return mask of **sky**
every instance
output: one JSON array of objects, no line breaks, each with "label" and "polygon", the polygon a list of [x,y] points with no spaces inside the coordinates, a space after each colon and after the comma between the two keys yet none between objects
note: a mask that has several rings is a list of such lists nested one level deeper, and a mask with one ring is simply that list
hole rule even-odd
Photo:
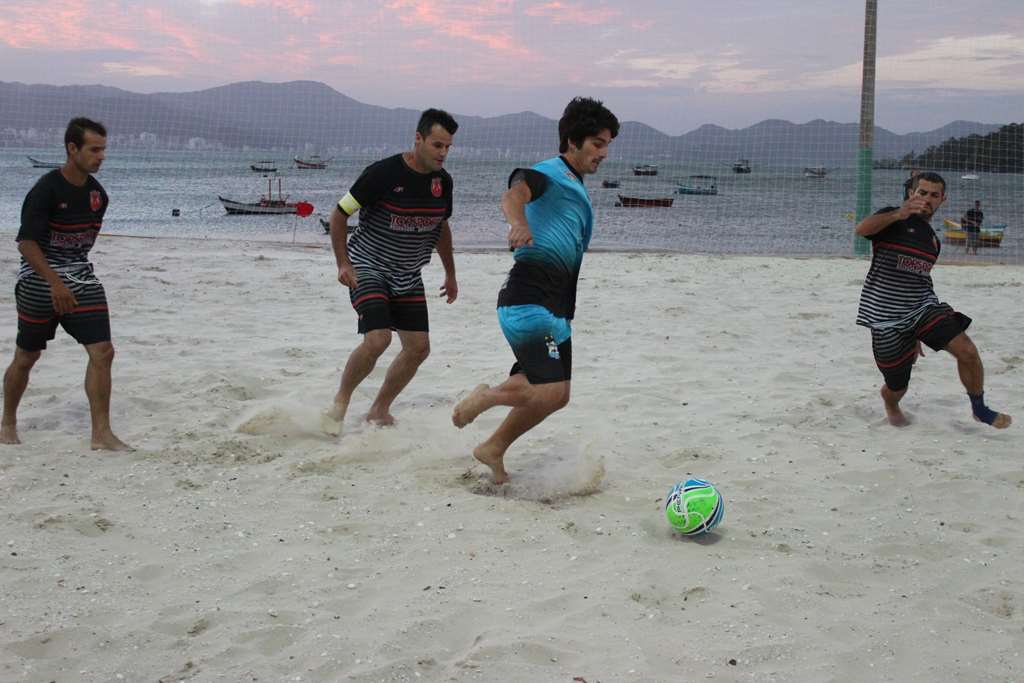
[{"label": "sky", "polygon": [[[318,80],[359,101],[389,107],[441,107],[457,114],[491,116],[529,110],[555,119],[572,95],[598,96],[623,120],[641,121],[674,136],[708,123],[739,129],[772,117],[801,123],[819,118],[844,122],[858,121],[864,32],[864,2],[853,0],[425,0],[0,0],[0,81],[62,85],[102,84],[141,93],[194,91],[238,81]],[[956,119],[1001,123],[1024,121],[1024,0],[879,0],[876,124],[898,133],[931,130]]]}]

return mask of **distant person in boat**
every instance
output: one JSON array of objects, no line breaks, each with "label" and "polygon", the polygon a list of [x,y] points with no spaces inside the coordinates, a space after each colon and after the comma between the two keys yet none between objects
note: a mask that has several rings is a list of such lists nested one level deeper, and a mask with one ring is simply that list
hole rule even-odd
[{"label": "distant person in boat", "polygon": [[106,132],[104,125],[86,118],[75,118],[69,122],[65,135],[66,161],[63,166],[42,176],[24,198],[17,241],[22,263],[14,290],[19,324],[14,358],[4,374],[4,400],[0,443],[20,444],[17,429],[17,409],[28,384],[31,370],[60,326],[85,348],[88,358],[85,376],[85,387],[91,414],[91,447],[95,450],[124,450],[130,448],[112,432],[110,424],[111,368],[114,355],[105,290],[94,273],[88,255],[99,233],[108,203],[107,193],[94,176],[105,158]]},{"label": "distant person in boat", "polygon": [[[379,425],[393,425],[392,404],[429,355],[428,310],[421,269],[428,264],[436,247],[446,274],[440,292],[450,305],[457,299],[458,291],[449,218],[452,214],[453,179],[443,167],[459,124],[443,110],[429,109],[423,112],[416,127],[413,149],[368,165],[330,215],[330,238],[338,269],[337,280],[349,289],[350,301],[358,316],[358,332],[364,339],[349,355],[336,396],[322,423],[326,433],[340,434],[353,392],[374,368],[379,357],[390,345],[396,331],[402,348],[392,362],[365,419]],[[348,218],[358,210],[359,225],[349,233]]]},{"label": "distant person in boat", "polygon": [[495,432],[473,450],[475,458],[490,468],[495,485],[509,480],[504,465],[504,455],[513,442],[569,402],[572,363],[571,322],[575,311],[577,283],[584,254],[592,237],[593,217],[591,203],[583,182],[584,175],[596,173],[619,130],[619,121],[601,102],[587,98],[575,98],[567,105],[558,125],[560,155],[512,172],[500,205],[509,224],[508,243],[514,250],[514,264],[498,295],[497,310],[499,324],[516,358],[508,379],[496,387],[480,384],[455,406],[451,420],[460,429],[486,410],[500,405],[512,408]]},{"label": "distant person in boat", "polygon": [[981,206],[980,200],[975,200],[973,208],[966,211],[961,218],[961,227],[965,234],[965,253],[969,254],[972,253],[977,254],[980,240],[980,233],[984,216]]},{"label": "distant person in boat", "polygon": [[888,207],[865,219],[856,226],[856,233],[874,242],[872,262],[863,286],[856,324],[871,328],[873,356],[884,379],[881,395],[889,422],[895,426],[906,426],[908,422],[898,403],[907,391],[913,366],[918,356],[923,356],[922,342],[936,351],[945,350],[956,358],[959,377],[968,394],[974,419],[1000,429],[1011,425],[1011,417],[992,410],[984,402],[984,372],[978,349],[965,333],[972,320],[936,298],[930,273],[940,253],[940,243],[929,222],[945,200],[945,180],[936,173],[926,172],[916,176],[912,196],[899,207]]}]

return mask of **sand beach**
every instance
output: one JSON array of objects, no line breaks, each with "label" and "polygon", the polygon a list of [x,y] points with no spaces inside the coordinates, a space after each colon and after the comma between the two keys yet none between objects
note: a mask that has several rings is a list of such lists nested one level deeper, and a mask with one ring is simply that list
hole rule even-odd
[{"label": "sand beach", "polygon": [[[913,424],[898,430],[885,422],[867,330],[853,325],[866,260],[595,252],[585,260],[574,330],[573,401],[508,451],[511,484],[495,488],[470,453],[506,413],[496,408],[459,431],[449,421],[454,402],[478,382],[500,382],[514,361],[496,323],[493,302],[511,262],[508,252],[456,253],[461,296],[453,305],[430,301],[432,354],[394,406],[396,427],[372,427],[360,421],[398,347],[397,340],[355,396],[341,437],[329,438],[318,429],[357,334],[355,317],[327,249],[261,242],[102,237],[91,254],[110,301],[115,346],[113,427],[135,452],[90,452],[82,350],[61,331],[36,367],[19,413],[20,446],[0,446],[0,681],[766,681],[1024,681],[1024,447],[1024,348],[1020,314],[1024,272],[1015,266],[938,266],[933,274],[940,297],[975,320],[969,332],[983,354],[988,404],[1019,420],[1002,432],[974,422],[951,355],[930,353],[919,361],[904,407]],[[726,496],[725,520],[715,532],[695,541],[672,534],[662,510],[668,488],[691,475],[707,478]],[[15,347],[14,245],[1,255],[4,365]],[[443,279],[437,258],[424,273],[429,294]]]}]

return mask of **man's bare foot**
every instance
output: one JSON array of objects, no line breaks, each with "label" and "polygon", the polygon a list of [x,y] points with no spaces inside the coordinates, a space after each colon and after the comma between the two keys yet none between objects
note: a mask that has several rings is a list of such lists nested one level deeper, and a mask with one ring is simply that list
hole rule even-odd
[{"label": "man's bare foot", "polygon": [[393,415],[388,411],[379,412],[371,409],[364,418],[366,422],[379,426],[393,426],[396,421]]},{"label": "man's bare foot", "polygon": [[484,394],[490,387],[486,384],[479,384],[464,398],[455,406],[452,416],[452,421],[455,426],[460,429],[473,422],[485,408]]},{"label": "man's bare foot", "polygon": [[93,435],[91,441],[91,450],[130,451],[135,450],[123,442],[110,431],[107,431],[102,433]]},{"label": "man's bare foot", "polygon": [[880,392],[883,402],[889,423],[893,426],[900,427],[909,425],[909,421],[900,408],[898,401],[893,401],[888,395],[887,389],[884,385]]},{"label": "man's bare foot", "polygon": [[491,469],[494,484],[499,485],[506,483],[509,479],[509,474],[504,470],[503,462],[504,452],[481,445],[474,449],[473,455],[477,460]]},{"label": "man's bare foot", "polygon": [[326,434],[332,436],[338,436],[342,433],[344,419],[348,408],[347,403],[334,402],[330,408],[321,416],[321,430]]},{"label": "man's bare foot", "polygon": [[[1008,427],[1012,424],[1012,417],[1006,414],[998,413],[996,417],[991,424],[992,427],[999,429],[1004,429]],[[981,422],[975,415],[974,420]]]},{"label": "man's bare foot", "polygon": [[0,443],[5,444],[19,444],[21,443],[17,433],[16,424],[4,424],[0,426]]}]

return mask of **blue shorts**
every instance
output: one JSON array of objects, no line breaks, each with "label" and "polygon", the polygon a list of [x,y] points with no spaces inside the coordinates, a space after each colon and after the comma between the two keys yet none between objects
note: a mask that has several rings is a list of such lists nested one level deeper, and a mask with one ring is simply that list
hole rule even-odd
[{"label": "blue shorts", "polygon": [[504,306],[497,308],[499,324],[517,360],[509,374],[524,373],[531,384],[551,383],[570,380],[572,363],[571,342],[571,327],[569,321],[555,316],[544,306],[530,304],[526,305]]}]

